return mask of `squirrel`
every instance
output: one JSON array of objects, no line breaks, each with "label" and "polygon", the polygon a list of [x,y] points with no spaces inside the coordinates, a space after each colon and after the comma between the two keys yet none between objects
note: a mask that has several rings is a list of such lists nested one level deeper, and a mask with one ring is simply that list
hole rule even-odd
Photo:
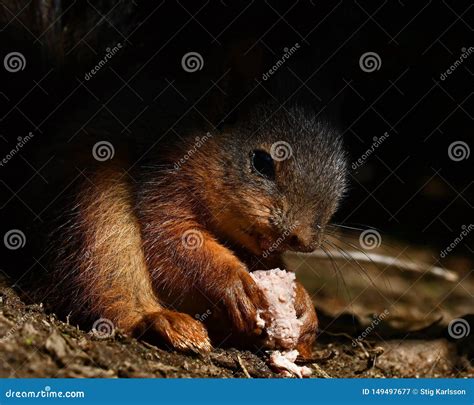
[{"label": "squirrel", "polygon": [[[263,334],[257,327],[257,315],[267,307],[266,299],[248,272],[284,266],[280,255],[287,250],[306,252],[314,251],[321,241],[325,228],[345,191],[346,177],[346,158],[340,135],[329,124],[319,121],[313,113],[299,106],[288,107],[264,104],[255,106],[248,116],[221,130],[203,131],[193,130],[182,139],[160,150],[150,163],[131,171],[118,158],[101,164],[80,188],[66,223],[57,230],[62,242],[55,263],[58,289],[63,301],[62,308],[77,316],[90,320],[105,318],[127,333],[184,352],[207,352],[231,334],[246,345]],[[301,284],[297,284],[295,309],[303,326],[297,348],[302,356],[310,356],[318,325],[317,315],[310,296]],[[195,314],[212,314],[209,319]]]}]

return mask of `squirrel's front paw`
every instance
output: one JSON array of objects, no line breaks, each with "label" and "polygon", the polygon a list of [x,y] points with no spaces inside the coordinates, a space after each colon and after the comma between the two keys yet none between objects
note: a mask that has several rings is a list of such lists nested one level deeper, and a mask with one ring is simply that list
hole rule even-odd
[{"label": "squirrel's front paw", "polygon": [[296,282],[296,287],[295,308],[297,317],[302,323],[300,337],[298,343],[297,348],[301,356],[307,358],[311,357],[312,351],[312,346],[315,340],[318,326],[318,321],[314,305],[306,289],[300,284]]},{"label": "squirrel's front paw", "polygon": [[186,314],[170,310],[162,310],[146,314],[137,328],[137,335],[152,343],[163,344],[170,346],[177,350],[187,352],[209,352],[212,348],[207,332],[203,324]]},{"label": "squirrel's front paw", "polygon": [[234,274],[229,284],[226,286],[223,298],[223,303],[235,330],[240,333],[249,334],[260,335],[262,332],[261,328],[256,324],[260,313],[264,314],[268,306],[266,298],[261,290],[250,275],[246,270],[241,270]]}]

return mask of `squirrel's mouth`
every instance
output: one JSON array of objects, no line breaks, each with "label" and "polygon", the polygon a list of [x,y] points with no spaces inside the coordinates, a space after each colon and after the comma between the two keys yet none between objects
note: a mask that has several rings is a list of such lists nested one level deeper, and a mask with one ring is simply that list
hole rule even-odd
[{"label": "squirrel's mouth", "polygon": [[261,232],[255,229],[241,229],[247,236],[253,240],[254,244],[258,249],[260,254],[265,254],[270,255],[274,253],[281,253],[286,250],[287,250],[284,243],[278,243],[278,238],[269,235],[269,234]]},{"label": "squirrel's mouth", "polygon": [[267,254],[276,253],[281,253],[286,250],[285,246],[281,243],[278,243],[278,239],[273,238],[266,236],[260,236],[258,241],[261,248],[263,252],[267,252]]},{"label": "squirrel's mouth", "polygon": [[287,251],[302,252],[308,253],[314,251],[318,245],[317,239],[312,238],[309,240],[302,239],[301,236],[296,233],[291,234],[283,233],[279,234],[270,232],[272,231],[266,228],[262,229],[250,228],[252,229],[242,229],[243,232],[251,242],[253,251],[258,254],[268,256],[275,254],[280,254]]}]

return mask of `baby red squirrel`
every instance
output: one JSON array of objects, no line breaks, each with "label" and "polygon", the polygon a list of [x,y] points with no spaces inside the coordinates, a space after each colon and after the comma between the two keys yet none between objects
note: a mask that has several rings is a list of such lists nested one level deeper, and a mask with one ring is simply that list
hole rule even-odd
[{"label": "baby red squirrel", "polygon": [[[59,287],[68,311],[85,319],[107,318],[126,332],[183,351],[207,351],[230,332],[245,343],[262,332],[257,325],[257,312],[267,307],[266,299],[248,272],[284,266],[279,255],[286,250],[309,252],[316,248],[345,188],[346,164],[340,137],[327,125],[318,121],[313,114],[298,107],[287,108],[260,104],[247,118],[220,132],[195,132],[160,153],[152,165],[143,165],[132,180],[120,162],[103,163],[81,188],[68,222],[60,230],[62,242],[57,261]],[[295,309],[303,325],[297,348],[302,356],[310,355],[317,327],[317,317],[311,299],[302,285],[297,283]],[[203,323],[198,314],[213,313],[213,320]]]}]

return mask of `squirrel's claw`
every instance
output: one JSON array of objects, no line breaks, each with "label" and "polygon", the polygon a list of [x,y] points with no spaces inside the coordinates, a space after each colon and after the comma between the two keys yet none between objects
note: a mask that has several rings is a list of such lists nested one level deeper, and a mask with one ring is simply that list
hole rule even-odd
[{"label": "squirrel's claw", "polygon": [[138,329],[138,337],[141,337],[151,342],[168,346],[178,351],[200,353],[209,352],[213,349],[204,325],[187,314],[169,310],[163,310],[145,315]]},{"label": "squirrel's claw", "polygon": [[263,293],[258,287],[247,271],[242,271],[237,274],[228,287],[224,299],[224,304],[231,320],[235,331],[245,334],[259,336],[262,332],[258,325],[258,311],[268,309],[268,304],[266,298]]}]

